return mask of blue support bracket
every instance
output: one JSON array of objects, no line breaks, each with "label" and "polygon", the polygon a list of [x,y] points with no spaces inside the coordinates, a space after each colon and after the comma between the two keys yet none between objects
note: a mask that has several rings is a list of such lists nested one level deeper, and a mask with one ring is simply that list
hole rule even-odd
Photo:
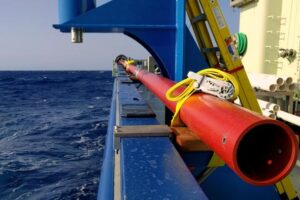
[{"label": "blue support bracket", "polygon": [[[164,75],[176,81],[182,80],[186,75],[187,71],[197,71],[206,68],[207,64],[195,41],[192,36],[185,23],[185,0],[138,0],[113,0],[103,5],[91,10],[88,9],[78,15],[73,13],[66,15],[64,11],[68,13],[75,6],[68,0],[59,0],[60,4],[60,14],[63,18],[59,24],[53,26],[63,32],[70,32],[71,27],[81,29],[86,33],[93,32],[114,32],[123,33],[139,42],[144,48],[148,50],[155,59],[161,68]],[[78,0],[86,2],[86,0]]]},{"label": "blue support bracket", "polygon": [[175,72],[176,70],[175,76],[175,80],[178,81],[179,81],[183,79],[185,75],[182,73],[184,73],[185,63],[185,32],[186,34],[185,25],[185,0],[177,0],[176,7],[176,20],[177,24],[175,53]]}]

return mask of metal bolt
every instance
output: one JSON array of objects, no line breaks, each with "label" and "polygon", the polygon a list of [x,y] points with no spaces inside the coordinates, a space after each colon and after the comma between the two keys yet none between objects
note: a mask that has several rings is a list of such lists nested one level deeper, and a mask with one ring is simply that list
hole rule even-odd
[{"label": "metal bolt", "polygon": [[72,27],[71,30],[71,39],[72,43],[82,43],[83,41],[83,30],[81,29],[76,28]]}]

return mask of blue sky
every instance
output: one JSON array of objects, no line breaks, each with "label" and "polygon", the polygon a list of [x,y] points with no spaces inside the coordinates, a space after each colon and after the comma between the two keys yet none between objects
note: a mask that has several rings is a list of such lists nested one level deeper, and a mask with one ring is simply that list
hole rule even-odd
[{"label": "blue sky", "polygon": [[[58,17],[57,0],[1,0],[0,5],[0,70],[92,70],[111,69],[112,62],[116,55],[123,53],[135,58],[144,58],[150,54],[135,41],[121,34],[84,34],[84,44],[71,44],[69,34],[63,34],[52,28],[52,24],[58,23]],[[230,8],[228,0],[220,0],[223,11],[232,32],[238,31],[238,10]],[[100,3],[108,0],[98,0]]]}]

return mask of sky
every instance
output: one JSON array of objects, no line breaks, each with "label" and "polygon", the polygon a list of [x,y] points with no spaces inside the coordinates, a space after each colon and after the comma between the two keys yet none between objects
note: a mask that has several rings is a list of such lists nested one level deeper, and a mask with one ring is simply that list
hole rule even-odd
[{"label": "sky", "polygon": [[[58,24],[58,0],[0,0],[0,70],[110,70],[115,57],[120,54],[124,54],[134,58],[141,59],[146,58],[149,54],[141,45],[124,35],[116,33],[112,34],[83,34],[84,43],[80,44],[72,44],[70,41],[70,34],[64,34],[52,28],[52,24]],[[239,11],[235,9],[229,8],[229,0],[219,0],[221,6],[232,33],[238,31],[239,15]],[[97,0],[98,4],[106,2],[109,0]]]}]

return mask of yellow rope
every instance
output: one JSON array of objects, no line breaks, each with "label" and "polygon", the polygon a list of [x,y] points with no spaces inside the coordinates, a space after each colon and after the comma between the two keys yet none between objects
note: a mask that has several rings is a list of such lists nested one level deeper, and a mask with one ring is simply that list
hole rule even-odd
[{"label": "yellow rope", "polygon": [[[193,84],[195,80],[188,78],[186,78],[173,86],[168,90],[166,94],[166,98],[171,101],[176,101],[177,103],[175,112],[173,118],[171,122],[171,126],[181,126],[183,125],[178,115],[181,108],[185,101],[196,91],[193,86]],[[212,68],[208,68],[197,72],[197,74],[224,81],[231,82],[234,88],[234,93],[232,98],[230,99],[236,99],[238,96],[239,92],[239,88],[238,83],[234,77],[232,75],[220,70]],[[185,87],[184,91],[178,95],[174,95],[174,92],[181,87]]]},{"label": "yellow rope", "polygon": [[134,64],[136,62],[133,60],[128,60],[126,64],[129,65],[130,64]]}]

